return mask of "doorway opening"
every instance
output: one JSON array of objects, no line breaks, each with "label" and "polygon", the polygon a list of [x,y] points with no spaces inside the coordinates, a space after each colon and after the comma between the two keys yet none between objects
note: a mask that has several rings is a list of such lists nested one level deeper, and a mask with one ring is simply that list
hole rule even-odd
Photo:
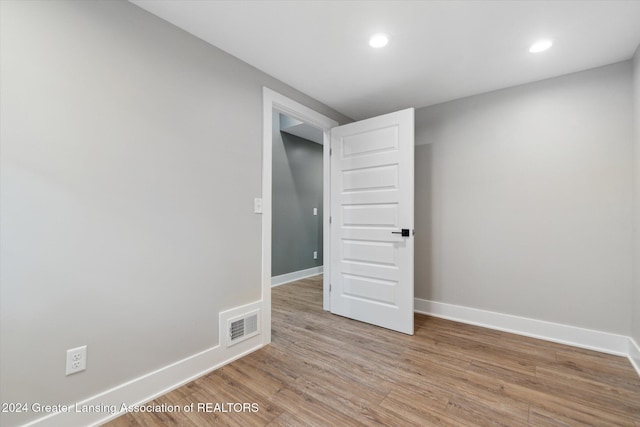
[{"label": "doorway opening", "polygon": [[263,94],[263,213],[262,221],[263,345],[271,342],[272,219],[273,194],[273,134],[274,114],[282,114],[322,131],[323,185],[323,282],[322,291],[323,309],[342,316],[412,335],[414,331],[413,313],[414,299],[413,277],[414,167],[414,110],[411,108],[339,126],[336,122],[310,109],[264,87]]},{"label": "doorway opening", "polygon": [[273,238],[273,176],[274,122],[278,121],[278,126],[281,115],[286,117],[306,129],[314,129],[320,133],[318,140],[322,143],[322,206],[317,206],[317,216],[322,218],[322,245],[318,245],[318,251],[322,250],[322,260],[324,260],[323,299],[323,308],[329,311],[329,283],[328,279],[330,272],[329,216],[330,202],[329,198],[330,180],[330,130],[339,124],[335,121],[311,109],[269,89],[264,86],[263,91],[263,162],[262,185],[262,291],[263,311],[262,328],[263,344],[271,343],[271,297],[273,256],[272,252]]},{"label": "doorway opening", "polygon": [[322,274],[323,266],[323,133],[320,129],[282,113],[273,113],[272,156],[272,287],[277,286],[297,280]]}]

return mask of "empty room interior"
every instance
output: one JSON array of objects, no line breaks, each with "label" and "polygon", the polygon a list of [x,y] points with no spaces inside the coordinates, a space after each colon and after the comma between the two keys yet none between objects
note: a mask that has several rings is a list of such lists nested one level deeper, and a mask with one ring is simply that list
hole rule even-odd
[{"label": "empty room interior", "polygon": [[0,0],[0,426],[250,426],[601,425],[640,426],[640,0],[576,1],[428,1]]}]

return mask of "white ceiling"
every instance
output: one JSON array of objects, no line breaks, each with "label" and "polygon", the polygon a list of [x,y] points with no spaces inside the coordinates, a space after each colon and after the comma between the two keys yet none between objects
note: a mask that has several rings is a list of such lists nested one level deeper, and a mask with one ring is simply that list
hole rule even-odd
[{"label": "white ceiling", "polygon": [[[281,1],[129,0],[136,4],[356,120],[408,107],[420,107],[629,59],[640,42],[640,1],[555,1],[549,0],[523,1]],[[376,32],[387,32],[390,37],[389,45],[381,50],[368,47],[368,37]],[[538,38],[552,38],[555,45],[547,52],[536,54],[528,53],[529,45]]]}]

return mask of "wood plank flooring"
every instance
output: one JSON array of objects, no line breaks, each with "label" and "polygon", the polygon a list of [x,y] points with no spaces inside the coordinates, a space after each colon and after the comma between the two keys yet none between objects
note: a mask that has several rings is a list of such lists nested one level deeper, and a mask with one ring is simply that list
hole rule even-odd
[{"label": "wood plank flooring", "polygon": [[416,314],[415,336],[408,336],[322,312],[322,275],[273,288],[272,298],[273,322],[272,344],[155,400],[154,404],[169,404],[245,402],[259,404],[258,412],[126,414],[107,424],[112,427],[137,426],[410,426],[444,425],[449,426],[523,426],[640,426],[640,379],[626,358],[609,355]]}]

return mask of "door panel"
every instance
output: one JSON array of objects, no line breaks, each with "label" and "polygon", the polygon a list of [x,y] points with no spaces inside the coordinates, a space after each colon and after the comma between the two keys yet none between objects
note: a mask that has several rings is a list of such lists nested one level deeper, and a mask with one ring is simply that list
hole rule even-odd
[{"label": "door panel", "polygon": [[343,224],[347,226],[355,227],[362,226],[399,228],[398,215],[398,206],[396,203],[388,204],[372,204],[364,203],[359,205],[345,205],[342,207],[343,211]]},{"label": "door panel", "polygon": [[414,188],[414,110],[409,109],[334,128],[331,132],[331,309],[333,313],[413,335],[413,233],[406,237],[397,234],[402,228],[413,230]]}]

